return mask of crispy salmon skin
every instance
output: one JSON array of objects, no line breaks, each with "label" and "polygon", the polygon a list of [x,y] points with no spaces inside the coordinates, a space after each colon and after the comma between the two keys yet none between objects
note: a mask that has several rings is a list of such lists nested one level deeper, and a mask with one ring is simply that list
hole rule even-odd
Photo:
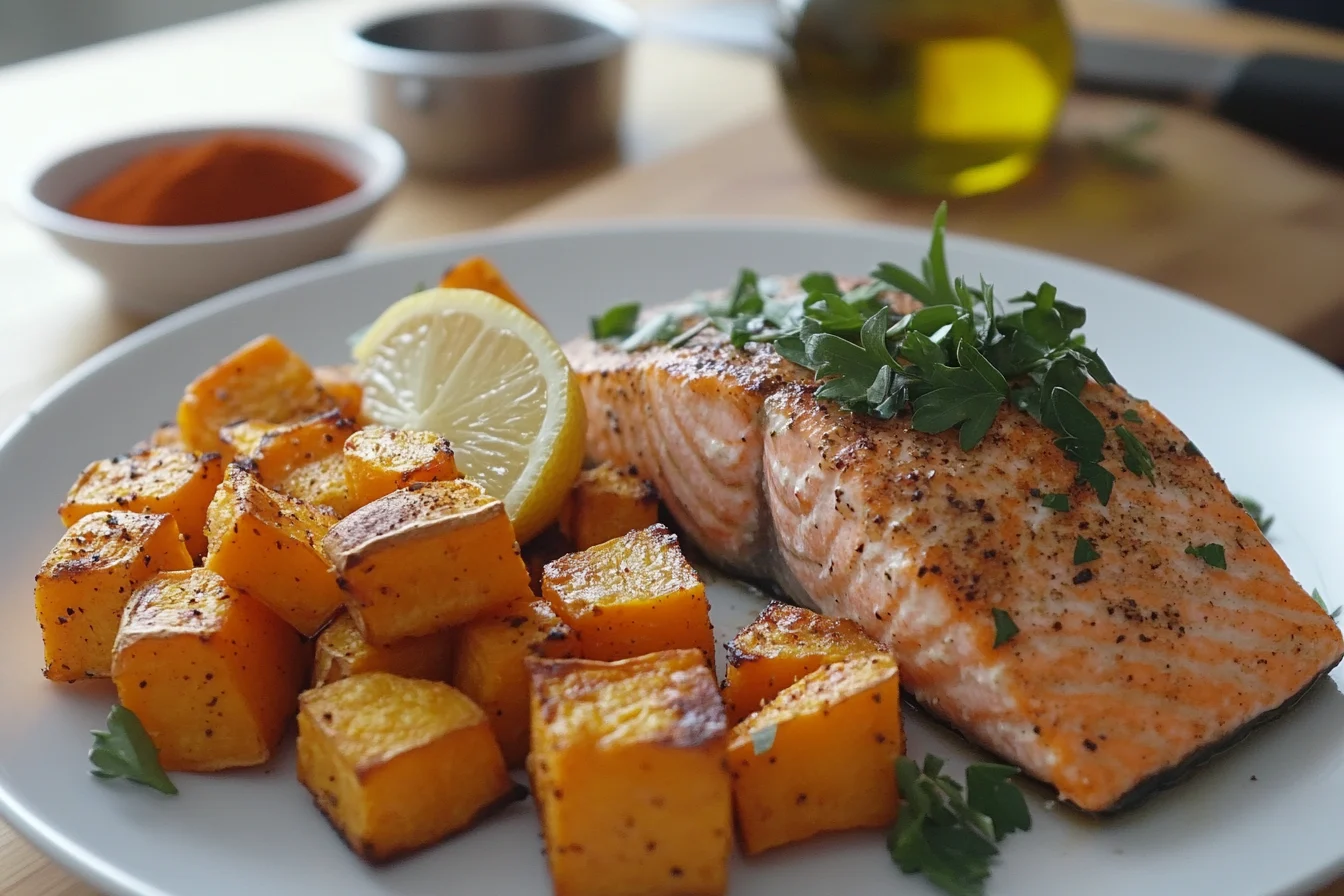
[{"label": "crispy salmon skin", "polygon": [[[812,374],[757,343],[738,350],[710,330],[680,347],[655,346],[630,353],[584,339],[566,346],[588,408],[588,449],[595,458],[633,466],[654,483],[682,530],[715,562],[740,574],[772,580],[793,599],[856,622],[890,647],[900,664],[903,683],[920,703],[968,737],[1056,788],[1063,799],[1086,811],[1107,812],[1131,804],[1188,765],[1294,701],[1344,656],[1341,630],[1301,586],[1213,469],[1171,421],[1118,386],[1087,385],[1080,397],[1105,426],[1117,457],[1122,450],[1112,429],[1122,418],[1152,451],[1153,480],[1121,468],[1108,506],[1102,506],[1045,426],[1023,413],[1001,413],[976,449],[963,452],[955,434],[913,431],[908,414],[885,420],[850,413],[816,397]],[[1227,569],[1211,565],[1186,548],[1222,544]],[[996,648],[995,608],[1007,614],[1019,632]],[[1045,507],[1044,495],[1067,495],[1068,510]],[[1081,537],[1099,557],[1075,563]]]}]

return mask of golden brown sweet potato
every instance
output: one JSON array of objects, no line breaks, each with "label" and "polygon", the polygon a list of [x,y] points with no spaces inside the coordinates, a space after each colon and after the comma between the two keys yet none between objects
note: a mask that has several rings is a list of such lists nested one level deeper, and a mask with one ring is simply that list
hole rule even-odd
[{"label": "golden brown sweet potato", "polygon": [[578,643],[573,633],[554,613],[546,602],[529,595],[513,602],[498,612],[476,619],[457,630],[457,651],[452,683],[485,710],[509,767],[521,766],[527,755],[529,746],[529,683],[524,661],[527,656],[561,658],[578,656]]},{"label": "golden brown sweet potato", "polygon": [[357,509],[349,496],[343,456],[338,453],[300,466],[277,483],[276,490],[312,505],[328,508],[340,518]]},{"label": "golden brown sweet potato", "polygon": [[319,384],[337,404],[342,416],[355,421],[361,420],[363,388],[358,378],[355,366],[351,364],[344,365],[318,366],[313,369],[314,375]]},{"label": "golden brown sweet potato", "polygon": [[384,672],[405,677],[450,682],[453,668],[454,645],[457,633],[452,629],[418,638],[405,639],[386,646],[369,644],[348,613],[341,611],[316,639],[314,668],[312,680],[315,687],[367,672]]},{"label": "golden brown sweet potato", "polygon": [[264,487],[250,472],[236,465],[231,465],[209,508],[208,530],[209,552],[204,565],[222,576],[231,586],[245,591],[262,602],[306,637],[314,635],[341,606],[343,595],[318,546],[337,519],[334,514]]},{"label": "golden brown sweet potato", "polygon": [[446,288],[477,289],[497,296],[535,318],[536,314],[532,310],[512,288],[497,268],[487,258],[475,256],[464,260],[445,272],[440,280],[440,286]]},{"label": "golden brown sweet potato", "polygon": [[580,551],[621,536],[631,531],[646,528],[658,522],[659,497],[652,483],[640,478],[634,467],[619,467],[606,463],[581,472],[568,497],[559,517],[560,530]]},{"label": "golden brown sweet potato", "polygon": [[141,720],[158,750],[161,763],[168,770],[209,771],[264,763],[270,758],[294,714],[297,698],[307,676],[307,649],[297,634],[260,602],[228,586],[216,573],[203,569],[160,573],[141,586],[128,603],[114,650],[112,673],[120,701]]},{"label": "golden brown sweet potato", "polygon": [[714,660],[714,640],[703,583],[681,552],[675,535],[659,524],[620,537],[578,553],[567,555],[545,566],[542,593],[560,618],[578,633],[586,659],[615,661],[667,649],[699,648],[712,669]]},{"label": "golden brown sweet potato", "polygon": [[88,677],[110,677],[113,647],[126,603],[139,585],[161,571],[191,569],[193,562],[171,515],[108,512],[86,515],[69,528],[47,558],[36,577],[35,606],[44,644],[44,675],[51,680],[73,681]]},{"label": "golden brown sweet potato", "polygon": [[556,896],[596,896],[712,894],[725,892],[731,841],[730,781],[725,768],[726,724],[714,679],[698,651],[680,649],[613,663],[578,660],[528,658],[531,681],[532,749],[528,763]]},{"label": "golden brown sweet potato", "polygon": [[751,624],[742,629],[728,645],[726,679],[722,691],[729,723],[734,725],[772,699],[783,689],[804,676],[826,665],[857,655],[884,651],[880,644],[873,640],[855,623],[849,620],[825,616],[806,609],[772,600]]},{"label": "golden brown sweet potato", "polygon": [[344,447],[346,477],[352,504],[357,508],[416,482],[448,481],[458,479],[460,475],[455,462],[453,451],[447,440],[438,434],[424,431],[398,430],[380,426],[370,426],[351,436]]},{"label": "golden brown sweet potato", "polygon": [[195,451],[223,452],[228,448],[220,437],[220,429],[240,421],[255,420],[282,423],[315,415],[338,407],[335,400],[322,389],[307,363],[274,336],[266,335],[252,341],[202,374],[187,387],[178,409],[177,422],[186,444]]},{"label": "golden brown sweet potato", "polygon": [[62,521],[68,526],[89,513],[113,510],[149,513],[166,513],[172,515],[193,557],[201,557],[207,549],[203,533],[207,508],[223,476],[223,464],[216,454],[195,455],[169,448],[154,448],[138,454],[97,461],[87,467],[71,488],[59,511]]},{"label": "golden brown sweet potato", "polygon": [[503,503],[485,494],[479,486],[465,479],[446,482],[411,484],[353,512],[330,530],[322,546],[346,594],[346,605],[365,637],[376,644],[388,644],[403,638],[425,635],[468,621],[487,610],[528,594],[527,574]]},{"label": "golden brown sweet potato", "polygon": [[182,451],[189,451],[182,438],[180,430],[175,423],[164,423],[155,429],[149,437],[137,443],[131,450],[130,454],[138,454],[153,448],[170,448]]},{"label": "golden brown sweet potato", "polygon": [[300,782],[313,794],[315,802],[356,853],[370,861],[381,862],[422,847],[469,827],[482,813],[517,794],[482,709],[448,684],[373,672],[352,677],[303,693],[300,702],[297,770]]},{"label": "golden brown sweet potato", "polygon": [[903,750],[897,666],[885,652],[854,656],[817,670],[784,689],[775,699],[733,729],[728,752],[738,827],[743,850],[750,855],[826,831],[888,826],[894,819],[899,805],[894,763]]},{"label": "golden brown sweet potato", "polygon": [[345,441],[356,429],[355,424],[335,409],[309,418],[281,424],[252,420],[221,429],[221,438],[233,449],[233,461],[247,467],[268,487],[274,488],[294,471],[305,465],[336,455],[341,455]]}]

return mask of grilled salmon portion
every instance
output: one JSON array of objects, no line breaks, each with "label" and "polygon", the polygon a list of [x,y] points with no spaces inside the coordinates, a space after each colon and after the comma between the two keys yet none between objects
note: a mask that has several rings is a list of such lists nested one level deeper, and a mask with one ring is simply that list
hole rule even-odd
[{"label": "grilled salmon portion", "polygon": [[[1125,421],[1153,453],[1155,482],[1123,469],[1117,435],[1107,449],[1118,478],[1108,507],[1075,478],[1078,467],[1054,445],[1055,434],[1025,414],[1002,412],[982,442],[970,453],[960,449],[954,432],[932,435],[911,430],[908,414],[886,421],[849,413],[814,397],[813,375],[760,344],[737,349],[707,331],[681,348],[654,347],[630,353],[581,339],[566,346],[588,408],[588,450],[595,458],[634,466],[658,488],[685,534],[718,564],[743,575],[772,580],[794,600],[851,620],[888,645],[900,663],[903,683],[922,705],[971,739],[1019,766],[1083,810],[1106,813],[1132,804],[1268,717],[1288,707],[1344,656],[1344,640],[1337,625],[1306,593],[1206,460],[1163,414],[1117,387],[1086,386],[1081,398],[1110,432],[1126,411],[1136,411],[1141,422]],[[1213,567],[1186,548],[1223,545],[1227,569]],[[1005,612],[1019,632],[997,647],[994,608]],[[1079,538],[1085,538],[1099,558],[1075,564]],[[1068,511],[1045,508],[1044,494],[1068,495]]]}]

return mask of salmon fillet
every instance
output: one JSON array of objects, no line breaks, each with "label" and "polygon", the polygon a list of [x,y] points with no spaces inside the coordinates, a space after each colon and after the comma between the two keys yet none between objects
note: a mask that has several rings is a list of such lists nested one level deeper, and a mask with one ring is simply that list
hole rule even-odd
[{"label": "salmon fillet", "polygon": [[[1212,468],[1171,421],[1121,388],[1088,384],[1080,398],[1109,429],[1130,409],[1142,420],[1128,423],[1153,453],[1155,483],[1120,468],[1109,505],[1103,507],[1053,440],[1056,434],[1024,413],[1001,413],[976,449],[963,452],[955,434],[913,431],[907,414],[886,421],[849,413],[815,397],[813,376],[759,343],[736,349],[711,330],[679,348],[655,347],[629,353],[584,339],[565,347],[580,380],[588,412],[588,451],[596,459],[632,465],[655,484],[681,529],[713,562],[736,574],[773,581],[788,597],[826,613],[852,619],[889,647],[900,663],[903,684],[919,703],[969,738],[1057,789],[1061,798],[1086,811],[1107,812],[1132,804],[1273,714],[1287,708],[1344,656],[1340,629],[1303,588]],[[1210,543],[1224,545],[1227,570],[1208,565],[1185,548]],[[993,607],[1007,612],[1020,632],[996,649]],[[1087,538],[1101,557],[1084,565],[1072,562],[1078,537]],[[1051,492],[1069,495],[1069,511],[1050,511],[1039,498]]]}]

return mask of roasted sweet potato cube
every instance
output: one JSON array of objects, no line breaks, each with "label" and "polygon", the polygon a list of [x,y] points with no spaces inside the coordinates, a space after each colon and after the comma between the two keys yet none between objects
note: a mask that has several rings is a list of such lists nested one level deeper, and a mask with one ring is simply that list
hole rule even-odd
[{"label": "roasted sweet potato cube", "polygon": [[164,423],[158,427],[145,439],[137,443],[131,450],[130,454],[138,454],[153,448],[170,448],[182,451],[189,451],[182,438],[180,430],[175,423]]},{"label": "roasted sweet potato cube", "polygon": [[347,608],[366,638],[375,644],[388,644],[403,638],[425,635],[469,621],[483,612],[529,594],[526,569],[502,503],[466,479],[435,483],[416,483],[370,503],[341,520],[327,535],[322,545],[345,590]]},{"label": "roasted sweet potato cube", "polygon": [[319,384],[337,404],[342,416],[357,421],[361,419],[363,389],[353,364],[328,366],[318,366],[313,369],[314,375]]},{"label": "roasted sweet potato cube", "polygon": [[346,477],[352,504],[362,506],[415,482],[450,481],[460,477],[449,441],[433,432],[391,429],[381,426],[370,426],[351,436],[344,447]]},{"label": "roasted sweet potato cube", "polygon": [[827,831],[887,826],[894,820],[899,805],[894,761],[903,752],[897,663],[886,653],[870,653],[852,657],[816,670],[783,690],[772,701],[733,729],[728,752],[738,829],[744,852],[750,855]]},{"label": "roasted sweet potato cube", "polygon": [[35,606],[44,644],[44,675],[51,680],[70,682],[88,677],[107,678],[111,673],[113,648],[125,605],[138,586],[161,571],[191,569],[193,562],[171,515],[118,512],[101,512],[85,516],[68,529],[46,559],[36,578]]},{"label": "roasted sweet potato cube", "polygon": [[882,646],[868,636],[856,623],[772,600],[753,622],[740,631],[728,645],[726,679],[722,691],[729,723],[734,725],[772,699],[783,689],[804,676],[822,667],[856,655],[884,652]]},{"label": "roasted sweet potato cube", "polygon": [[249,468],[266,486],[311,504],[329,507],[341,517],[353,509],[348,493],[343,455],[343,444],[356,429],[355,424],[336,410],[288,424],[275,424],[262,421],[248,421],[222,429],[221,436],[235,452],[236,462]]},{"label": "roasted sweet potato cube", "polygon": [[528,762],[555,893],[559,896],[596,896],[713,894],[725,892],[731,841],[730,781],[725,768],[726,724],[714,679],[698,650],[676,650],[610,663],[587,660],[528,658],[531,683],[532,749]]},{"label": "roasted sweet potato cube", "polygon": [[295,712],[297,697],[307,677],[309,652],[298,635],[260,602],[233,588],[214,572],[199,569],[159,573],[140,587],[128,603],[115,644],[112,671],[120,702],[139,717],[157,748],[162,765],[167,770],[206,771],[261,764],[271,757]]},{"label": "roasted sweet potato cube", "polygon": [[344,459],[341,454],[335,454],[300,466],[277,483],[276,489],[308,504],[328,508],[340,518],[356,508],[350,498],[346,479]]},{"label": "roasted sweet potato cube", "polygon": [[196,455],[170,448],[154,448],[142,453],[97,461],[89,465],[71,488],[58,513],[67,527],[90,513],[112,510],[149,513],[167,513],[173,517],[193,557],[200,558],[206,551],[204,532],[207,508],[223,476],[223,464],[217,454]]},{"label": "roasted sweet potato cube", "polygon": [[582,471],[575,483],[562,509],[559,521],[561,531],[580,551],[621,536],[633,530],[643,529],[658,523],[659,496],[651,482],[640,478],[635,468],[605,464]]},{"label": "roasted sweet potato cube", "polygon": [[578,645],[573,633],[554,613],[548,603],[528,595],[515,601],[497,613],[476,619],[458,630],[457,651],[452,683],[482,707],[488,717],[509,767],[521,766],[529,750],[529,682],[524,660],[529,656],[560,658],[578,656]]},{"label": "roasted sweet potato cube", "polygon": [[268,487],[274,488],[296,469],[319,460],[341,455],[345,441],[356,429],[355,423],[334,410],[305,419],[281,424],[252,420],[221,429],[221,438],[231,447],[233,461],[247,467]]},{"label": "roasted sweet potato cube", "polygon": [[368,672],[384,672],[405,677],[450,682],[452,677],[454,649],[457,632],[451,629],[417,638],[408,638],[383,647],[369,643],[347,613],[343,611],[317,636],[312,682],[315,687]]},{"label": "roasted sweet potato cube", "polygon": [[422,847],[468,827],[486,811],[517,794],[483,711],[464,695],[447,684],[374,672],[354,676],[305,692],[300,699],[297,772],[300,781],[313,795],[317,805],[356,853],[368,861],[381,862]]},{"label": "roasted sweet potato cube", "polygon": [[698,648],[712,668],[714,656],[713,632],[703,583],[680,550],[676,536],[660,523],[559,559],[544,567],[543,594],[559,617],[579,635],[585,659],[615,661],[667,649]]},{"label": "roasted sweet potato cube", "polygon": [[224,452],[227,447],[220,437],[222,428],[240,421],[255,420],[283,423],[319,414],[337,408],[337,402],[321,387],[308,364],[275,336],[267,335],[255,339],[202,374],[187,387],[178,408],[177,421],[186,444],[195,451]]},{"label": "roasted sweet potato cube", "polygon": [[210,547],[204,566],[220,574],[232,586],[250,593],[305,636],[313,636],[341,605],[343,596],[335,577],[320,550],[319,543],[337,521],[335,514],[266,488],[247,470],[232,464],[210,505],[207,532]]},{"label": "roasted sweet potato cube", "polygon": [[464,260],[445,272],[440,280],[440,286],[446,288],[476,289],[492,294],[516,307],[535,318],[536,314],[532,310],[513,289],[493,263],[483,257],[475,256]]}]

